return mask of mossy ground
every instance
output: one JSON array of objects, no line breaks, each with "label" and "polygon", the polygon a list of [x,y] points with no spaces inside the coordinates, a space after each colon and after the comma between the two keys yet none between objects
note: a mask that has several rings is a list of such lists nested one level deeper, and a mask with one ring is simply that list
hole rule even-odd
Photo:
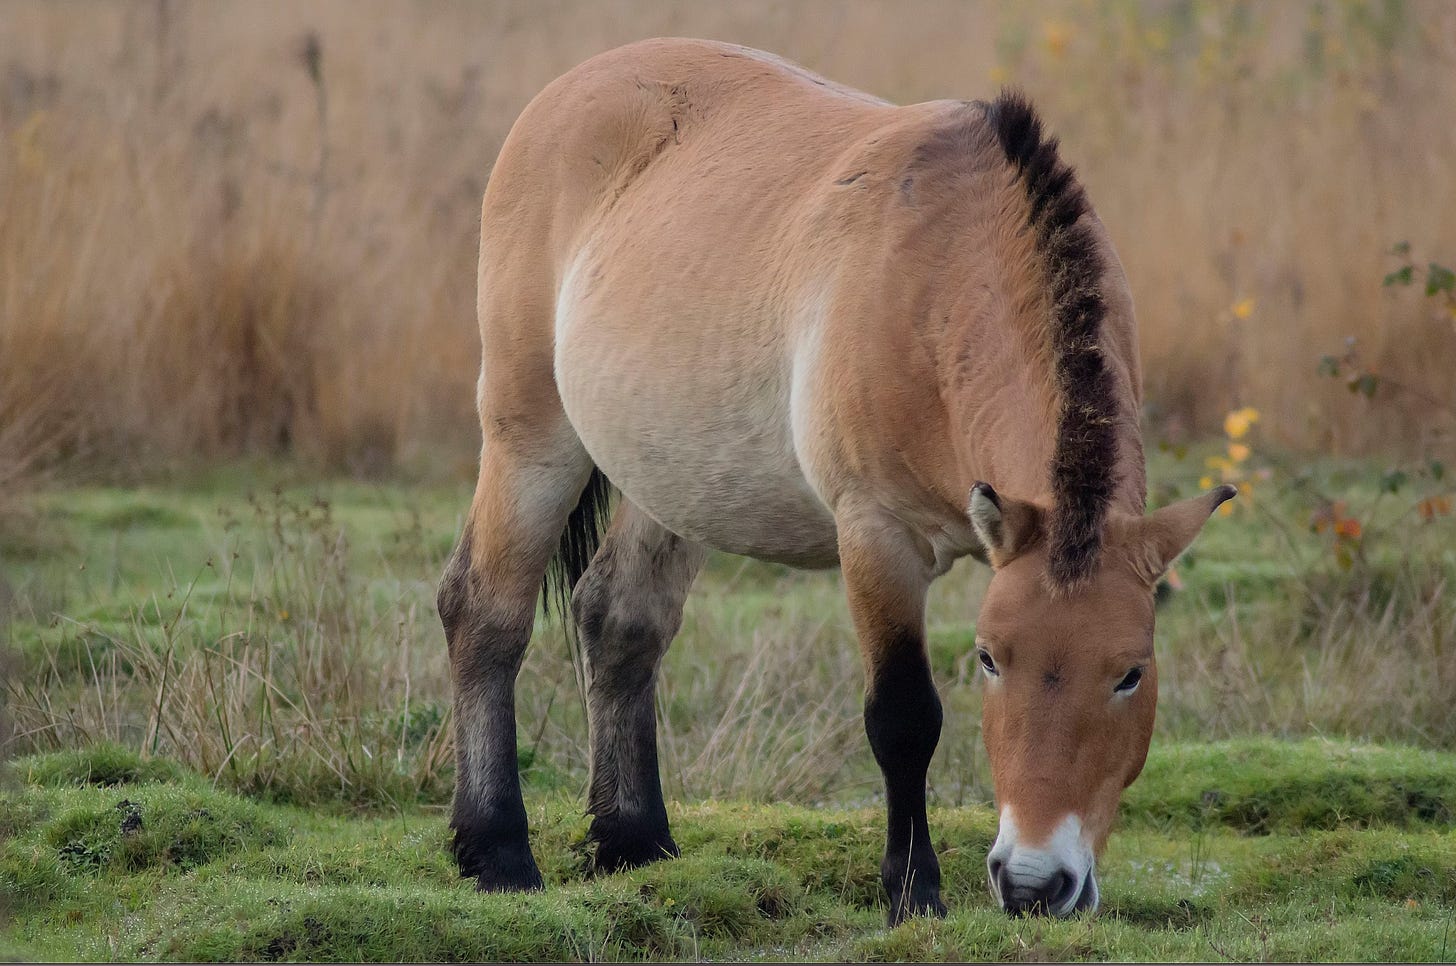
[{"label": "mossy ground", "polygon": [[444,813],[427,807],[355,818],[257,802],[222,789],[170,762],[147,761],[115,747],[31,757],[14,763],[11,788],[0,798],[0,826],[9,836],[0,853],[0,890],[8,904],[3,951],[12,956],[85,959],[397,961],[639,959],[1186,959],[1441,960],[1455,954],[1456,830],[1427,801],[1456,801],[1456,755],[1343,743],[1248,741],[1199,746],[1170,743],[1156,750],[1101,867],[1104,907],[1097,916],[1064,922],[1008,919],[991,906],[982,868],[996,820],[986,805],[936,809],[932,815],[952,915],[887,930],[876,871],[883,829],[880,810],[705,802],[670,809],[684,857],[627,873],[593,878],[586,871],[580,804],[558,792],[531,793],[533,843],[549,888],[535,895],[480,895],[457,877],[448,857]]},{"label": "mossy ground", "polygon": [[[931,774],[932,821],[951,916],[886,930],[878,867],[884,826],[878,776],[862,736],[860,674],[838,580],[716,555],[699,581],[659,685],[660,755],[680,859],[601,879],[587,876],[582,809],[586,738],[569,650],[557,627],[542,622],[519,686],[520,751],[536,852],[549,886],[542,895],[480,896],[456,876],[447,849],[449,679],[432,593],[468,502],[469,486],[315,481],[267,466],[139,489],[79,487],[44,495],[23,527],[0,531],[0,643],[9,650],[5,696],[24,751],[0,784],[0,953],[20,958],[264,960],[847,959],[1435,960],[1456,958],[1456,763],[1449,640],[1452,545],[1433,527],[1366,547],[1367,559],[1344,575],[1317,534],[1280,534],[1266,523],[1283,498],[1215,520],[1180,570],[1185,586],[1159,613],[1160,723],[1145,773],[1130,789],[1100,872],[1104,905],[1098,916],[1063,922],[1008,919],[990,906],[983,861],[996,826],[979,730],[979,687],[969,660],[984,571],[961,566],[939,583],[930,603],[930,652],[948,718]],[[1378,472],[1354,466],[1336,483],[1375,489]],[[1171,462],[1153,477],[1178,478]]]}]

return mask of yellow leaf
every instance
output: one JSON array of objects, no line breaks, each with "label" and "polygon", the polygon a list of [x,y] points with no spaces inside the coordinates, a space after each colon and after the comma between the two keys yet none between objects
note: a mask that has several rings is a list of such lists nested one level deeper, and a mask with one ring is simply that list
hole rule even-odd
[{"label": "yellow leaf", "polygon": [[1255,299],[1251,298],[1245,298],[1235,303],[1232,309],[1233,314],[1237,319],[1242,320],[1248,319],[1252,314],[1256,305]]},{"label": "yellow leaf", "polygon": [[1053,57],[1060,58],[1065,55],[1067,47],[1072,35],[1072,27],[1068,22],[1057,20],[1048,20],[1043,23],[1043,29],[1044,39],[1048,50]]},{"label": "yellow leaf", "polygon": [[1051,20],[1043,24],[1045,42],[1050,53],[1055,57],[1059,58],[1064,55],[1071,36],[1071,26],[1063,21]]},{"label": "yellow leaf", "polygon": [[1245,407],[1231,412],[1225,417],[1224,427],[1225,433],[1231,439],[1239,439],[1246,435],[1251,425],[1259,421],[1260,415],[1258,411],[1251,407]]},{"label": "yellow leaf", "polygon": [[1228,516],[1232,515],[1234,508],[1232,502],[1224,502],[1218,509],[1219,513],[1224,516]]},{"label": "yellow leaf", "polygon": [[1236,463],[1242,462],[1250,456],[1250,450],[1248,446],[1240,443],[1231,443],[1228,448],[1229,457]]},{"label": "yellow leaf", "polygon": [[1211,489],[1214,484],[1211,476],[1204,476],[1200,478],[1198,485],[1200,489],[1207,490]]}]

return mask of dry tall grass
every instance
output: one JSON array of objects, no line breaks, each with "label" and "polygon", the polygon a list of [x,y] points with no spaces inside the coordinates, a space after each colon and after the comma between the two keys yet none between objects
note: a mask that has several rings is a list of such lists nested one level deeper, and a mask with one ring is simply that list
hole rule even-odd
[{"label": "dry tall grass", "polygon": [[0,20],[0,488],[73,454],[146,472],[162,457],[285,451],[363,471],[431,452],[442,441],[466,471],[477,440],[471,404],[477,346],[472,316],[478,201],[501,140],[519,110],[549,79],[596,52],[646,35],[705,35],[773,49],[832,76],[897,100],[984,96],[1004,80],[1026,86],[1060,133],[1121,249],[1140,307],[1151,414],[1168,434],[1202,432],[1233,405],[1258,405],[1288,443],[1344,451],[1395,444],[1426,446],[1451,428],[1399,398],[1375,407],[1314,374],[1317,358],[1357,336],[1363,354],[1420,391],[1451,400],[1456,338],[1409,294],[1382,292],[1383,250],[1400,238],[1437,260],[1456,261],[1456,128],[1443,111],[1456,100],[1456,6],[1435,2],[1232,4],[1220,2],[964,3],[953,0],[706,4],[641,0],[406,4],[346,0],[185,5],[164,0],[65,4],[11,0]]},{"label": "dry tall grass", "polygon": [[[224,784],[283,801],[372,807],[447,800],[453,777],[449,667],[432,598],[450,541],[442,520],[405,522],[404,513],[349,525],[325,502],[275,495],[228,507],[190,540],[191,558],[172,557],[141,579],[138,592],[98,596],[27,580],[17,610],[23,651],[0,676],[0,717],[14,724],[16,753],[74,748],[105,741],[177,759]],[[1456,745],[1455,597],[1448,591],[1454,564],[1439,555],[1451,543],[1446,529],[1402,530],[1364,563],[1344,571],[1327,559],[1321,537],[1301,532],[1282,554],[1260,549],[1251,577],[1221,549],[1209,557],[1230,574],[1228,585],[1206,581],[1165,608],[1159,619],[1159,733],[1164,737],[1212,739],[1253,734],[1347,736],[1441,748]],[[835,574],[794,572],[720,557],[698,581],[657,686],[660,768],[669,798],[845,803],[876,799],[883,785],[863,735],[861,665],[841,584]],[[931,779],[936,800],[956,804],[988,800],[992,789],[980,729],[981,681],[975,660],[973,620],[990,577],[987,569],[964,562],[933,588],[928,608],[932,665],[947,715]],[[558,623],[540,624],[517,686],[518,748],[530,783],[583,793],[589,760],[588,731],[570,651]],[[1249,546],[1274,517],[1214,521],[1240,534],[1225,546]],[[103,554],[92,560],[95,586],[129,587],[118,555],[108,565]],[[137,556],[152,557],[169,543],[128,543]],[[1273,498],[1270,512],[1295,516]]]}]

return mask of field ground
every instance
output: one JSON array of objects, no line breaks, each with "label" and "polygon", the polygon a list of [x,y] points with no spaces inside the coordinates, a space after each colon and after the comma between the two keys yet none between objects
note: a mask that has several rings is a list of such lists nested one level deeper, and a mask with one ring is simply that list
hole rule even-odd
[{"label": "field ground", "polygon": [[[557,627],[543,623],[520,681],[521,757],[545,895],[480,897],[454,875],[445,847],[450,768],[448,680],[432,591],[468,500],[469,484],[320,481],[274,463],[191,475],[174,485],[58,487],[0,526],[0,608],[4,608],[5,707],[20,755],[0,791],[0,952],[22,958],[237,959],[1045,958],[1442,960],[1456,956],[1456,741],[1451,517],[1417,523],[1375,463],[1314,465],[1264,483],[1228,517],[1216,517],[1179,571],[1182,587],[1159,610],[1159,728],[1146,774],[1131,788],[1101,872],[1105,905],[1098,917],[1061,923],[1007,919],[990,907],[983,862],[995,825],[979,731],[979,686],[967,661],[985,571],[965,562],[939,583],[930,605],[932,659],[949,717],[930,777],[951,918],[885,930],[877,871],[883,824],[878,778],[860,726],[861,678],[837,579],[716,556],[699,582],[658,691],[663,772],[682,860],[596,880],[584,876],[582,797],[587,744],[571,648]],[[1365,535],[1353,551],[1309,527],[1310,494],[1329,490],[1362,514]],[[1196,485],[1203,457],[1152,453],[1156,502]]]},{"label": "field ground", "polygon": [[1009,919],[993,909],[984,885],[984,855],[994,834],[994,813],[985,805],[937,809],[931,815],[945,872],[950,918],[885,930],[877,870],[883,832],[880,810],[708,802],[670,809],[684,858],[625,874],[586,879],[580,843],[585,826],[576,800],[531,788],[534,845],[549,884],[546,894],[482,897],[456,877],[448,858],[442,809],[351,817],[250,802],[172,764],[106,748],[28,758],[17,764],[21,787],[0,799],[0,824],[14,833],[0,866],[15,918],[4,935],[8,955],[67,959],[449,961],[681,958],[830,959],[1444,960],[1453,953],[1452,900],[1456,898],[1455,755],[1339,743],[1247,740],[1207,745],[1164,743],[1126,805],[1122,825],[1101,867],[1105,905],[1098,917],[1059,923]]}]

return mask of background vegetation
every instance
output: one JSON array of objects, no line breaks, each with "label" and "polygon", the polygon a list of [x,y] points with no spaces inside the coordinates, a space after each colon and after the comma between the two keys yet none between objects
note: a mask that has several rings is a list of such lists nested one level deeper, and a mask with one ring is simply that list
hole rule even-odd
[{"label": "background vegetation", "polygon": [[[1456,7],[1432,2],[853,3],[442,2],[189,5],[166,0],[62,5],[15,0],[0,13],[0,742],[16,760],[0,796],[0,953],[95,958],[621,958],[664,957],[1438,959],[1451,957],[1456,842],[1456,516],[1452,516],[1456,398],[1456,128]],[[545,82],[596,51],[659,33],[710,36],[766,47],[893,100],[984,96],[1006,81],[1027,87],[1067,146],[1124,258],[1140,309],[1154,506],[1223,480],[1243,491],[1176,568],[1159,619],[1160,706],[1155,751],[1107,859],[1104,916],[1066,924],[1007,921],[990,909],[981,865],[994,825],[970,648],[986,572],[965,561],[936,586],[930,605],[932,663],[949,715],[930,781],[953,918],[884,932],[877,889],[880,783],[860,725],[861,675],[838,579],[716,555],[698,583],[659,687],[660,750],[683,862],[592,881],[581,871],[586,743],[578,670],[560,628],[542,622],[521,679],[519,753],[543,865],[553,892],[482,900],[453,878],[442,843],[452,775],[448,669],[432,597],[473,486],[477,207],[495,152],[519,109]]]},{"label": "background vegetation", "polygon": [[[0,481],[76,455],[144,473],[169,458],[284,451],[357,473],[420,460],[461,473],[473,456],[474,278],[479,199],[501,141],[521,108],[549,80],[597,51],[647,35],[704,35],[773,49],[826,74],[898,101],[985,96],[1007,81],[1026,87],[1066,143],[1126,263],[1141,317],[1152,425],[1178,440],[1213,430],[1228,409],[1255,404],[1280,442],[1342,454],[1451,440],[1450,381],[1456,350],[1416,299],[1370,287],[1400,239],[1422,258],[1453,260],[1456,136],[1446,111],[1456,97],[1456,10],[1440,1],[1336,0],[1282,4],[1173,0],[1001,4],[937,0],[708,4],[635,0],[392,3],[354,0],[197,6],[166,0],[57,4],[14,0],[0,19]],[[1318,379],[1310,359],[1343,352],[1345,340],[1415,393],[1406,404],[1372,409]]]}]

